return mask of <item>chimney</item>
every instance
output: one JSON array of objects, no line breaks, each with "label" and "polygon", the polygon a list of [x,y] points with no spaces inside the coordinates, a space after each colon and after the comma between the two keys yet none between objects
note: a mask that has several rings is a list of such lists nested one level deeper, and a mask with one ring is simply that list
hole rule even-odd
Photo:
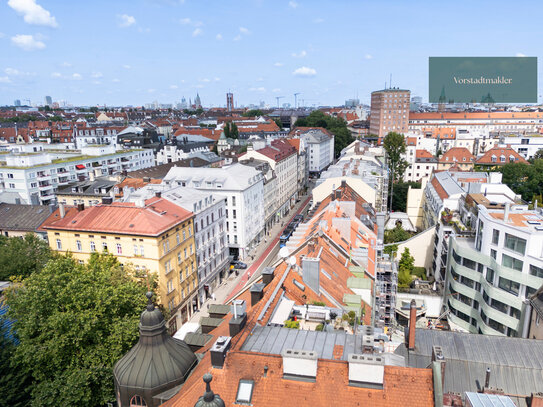
[{"label": "chimney", "polygon": [[102,197],[102,204],[105,205],[109,205],[113,203],[113,198],[111,197]]},{"label": "chimney", "polygon": [[253,306],[259,302],[263,297],[263,290],[266,284],[262,283],[256,283],[254,284],[253,284],[250,290],[251,296],[251,306]]},{"label": "chimney", "polygon": [[410,309],[409,327],[408,336],[408,349],[410,350],[414,350],[415,348],[415,339],[416,317],[416,304],[415,299],[411,300]]},{"label": "chimney", "polygon": [[490,377],[491,369],[488,367],[486,370],[485,378],[485,382],[484,389],[485,390],[489,388]]},{"label": "chimney", "polygon": [[505,205],[504,216],[504,221],[505,223],[508,222],[510,209],[510,204],[508,201]]},{"label": "chimney", "polygon": [[146,183],[150,183],[151,180],[150,177],[143,177],[143,182]]},{"label": "chimney", "polygon": [[64,218],[65,216],[65,205],[64,203],[60,203],[59,206],[59,213],[61,218]]},{"label": "chimney", "polygon": [[265,267],[263,271],[262,272],[262,282],[266,285],[267,285],[273,280],[274,276],[274,268],[272,267]]},{"label": "chimney", "polygon": [[223,368],[225,359],[227,353],[231,347],[231,337],[225,336],[219,336],[214,344],[210,350],[212,367],[214,368],[221,369]]},{"label": "chimney", "polygon": [[440,365],[442,388],[444,388],[444,382],[445,368],[446,364],[444,355],[441,347],[439,346],[433,346],[432,349],[432,362],[438,362]]},{"label": "chimney", "polygon": [[95,181],[95,175],[94,171],[89,171],[88,176],[89,174],[89,180],[91,181]]},{"label": "chimney", "polygon": [[155,193],[155,197],[160,198],[161,198],[161,192],[160,191],[156,191]]},{"label": "chimney", "polygon": [[320,275],[320,259],[318,258],[304,257],[302,260],[302,270],[303,282],[311,288],[317,295],[320,294],[320,283],[319,279]]},{"label": "chimney", "polygon": [[84,210],[84,203],[79,203],[77,206],[77,210],[80,212]]},{"label": "chimney", "polygon": [[236,336],[244,327],[246,323],[247,319],[246,308],[246,304],[244,300],[233,300],[231,307],[231,312],[234,316],[232,318],[229,323],[229,332],[231,337]]}]

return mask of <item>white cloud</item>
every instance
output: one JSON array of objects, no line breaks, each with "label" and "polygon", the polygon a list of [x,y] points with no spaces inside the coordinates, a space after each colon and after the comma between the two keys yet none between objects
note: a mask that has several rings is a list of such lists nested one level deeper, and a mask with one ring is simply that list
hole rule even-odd
[{"label": "white cloud", "polygon": [[199,21],[194,21],[189,18],[182,18],[184,19],[180,19],[179,22],[182,25],[190,25],[196,27],[198,27],[203,26],[203,22]]},{"label": "white cloud", "polygon": [[120,81],[118,78],[114,78],[112,81],[112,82],[117,83],[121,82]]},{"label": "white cloud", "polygon": [[148,33],[152,30],[150,28],[146,28],[138,27],[138,32],[143,33]]},{"label": "white cloud", "polygon": [[23,15],[23,19],[27,24],[54,27],[59,26],[55,18],[56,17],[51,16],[50,12],[46,10],[41,6],[36,3],[36,0],[8,0],[8,6],[15,10],[18,14]]},{"label": "white cloud", "polygon": [[303,66],[293,71],[293,75],[296,76],[307,77],[311,77],[316,75],[316,71],[315,69]]},{"label": "white cloud", "polygon": [[131,66],[127,64],[126,64],[122,66],[124,69],[131,69]]},{"label": "white cloud", "polygon": [[240,33],[245,35],[250,34],[250,32],[247,28],[243,27],[239,27],[239,29]]},{"label": "white cloud", "polygon": [[232,40],[236,41],[240,41],[242,37],[240,36],[242,35],[238,35]]},{"label": "white cloud", "polygon": [[307,52],[304,50],[303,50],[298,53],[291,53],[292,57],[297,58],[302,58],[306,56],[307,56]]},{"label": "white cloud", "polygon": [[154,93],[156,90],[157,89],[151,88],[146,91],[149,93]]},{"label": "white cloud", "polygon": [[281,89],[279,88],[275,88],[271,91],[274,93],[277,93],[281,91]]},{"label": "white cloud", "polygon": [[255,80],[258,82],[263,82],[264,80],[264,78],[260,77]]},{"label": "white cloud", "polygon": [[256,92],[265,92],[266,90],[266,88],[262,87],[253,87],[249,88],[249,91]]},{"label": "white cloud", "polygon": [[56,78],[60,78],[63,76],[58,72],[53,72],[51,75],[51,77]]},{"label": "white cloud", "polygon": [[298,7],[298,3],[297,3],[294,1],[289,1],[288,5],[289,7],[294,9]]},{"label": "white cloud", "polygon": [[192,37],[196,37],[201,35],[203,34],[203,30],[199,28],[196,28],[192,33]]},{"label": "white cloud", "polygon": [[60,65],[63,67],[71,67],[72,65],[72,64],[68,62],[64,62]]},{"label": "white cloud", "polygon": [[325,20],[322,18],[317,18],[313,20],[314,23],[319,24],[324,22]]},{"label": "white cloud", "polygon": [[203,78],[205,79],[199,79],[200,82],[208,83],[212,81],[211,80],[207,78]]},{"label": "white cloud", "polygon": [[71,79],[76,80],[82,80],[82,75],[78,73],[75,73],[71,75]]},{"label": "white cloud", "polygon": [[95,85],[99,85],[103,82],[96,80],[91,82]]},{"label": "white cloud", "polygon": [[214,82],[219,82],[221,79],[218,77],[214,77],[213,81],[214,79]]},{"label": "white cloud", "polygon": [[0,77],[0,83],[11,83],[11,79],[10,81],[9,77],[5,76],[4,77]]},{"label": "white cloud", "polygon": [[368,60],[373,59],[373,56],[370,54],[365,54],[364,58]]},{"label": "white cloud", "polygon": [[517,52],[516,57],[525,57],[526,55],[522,53],[518,53]]},{"label": "white cloud", "polygon": [[282,67],[284,64],[280,62],[277,62],[273,64],[275,65],[273,66],[278,67]]},{"label": "white cloud", "polygon": [[103,74],[100,72],[92,72],[91,77],[94,78],[99,78],[103,77]]},{"label": "white cloud", "polygon": [[135,24],[136,23],[136,19],[132,16],[125,14],[118,16],[119,22],[119,27],[125,28]]},{"label": "white cloud", "polygon": [[24,50],[28,51],[37,50],[45,48],[45,43],[36,39],[33,35],[27,35],[19,34],[12,37],[11,38],[12,43],[17,46]]},{"label": "white cloud", "polygon": [[10,68],[9,67],[4,70],[7,75],[9,75],[14,76],[19,75],[20,72],[16,69],[12,68]]},{"label": "white cloud", "polygon": [[223,39],[222,35],[220,33],[216,35],[216,39],[219,40],[219,41]]},{"label": "white cloud", "polygon": [[176,85],[170,85],[169,88],[174,90],[179,88],[178,87],[177,85]]}]

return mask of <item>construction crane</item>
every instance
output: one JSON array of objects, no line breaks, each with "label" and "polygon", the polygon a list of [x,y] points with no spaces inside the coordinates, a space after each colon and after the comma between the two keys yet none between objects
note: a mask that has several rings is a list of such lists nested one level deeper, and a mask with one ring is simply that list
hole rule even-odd
[{"label": "construction crane", "polygon": [[277,106],[279,109],[279,103],[280,99],[284,98],[284,96],[277,96],[278,97],[275,97],[277,102]]},{"label": "construction crane", "polygon": [[294,93],[295,103],[295,110],[297,107],[297,96],[301,94],[302,93],[297,92],[299,93]]}]

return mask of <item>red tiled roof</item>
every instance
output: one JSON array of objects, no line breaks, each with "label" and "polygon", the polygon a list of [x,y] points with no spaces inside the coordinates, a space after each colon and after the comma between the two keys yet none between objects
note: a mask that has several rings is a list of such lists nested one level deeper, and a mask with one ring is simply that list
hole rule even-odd
[{"label": "red tiled roof", "polygon": [[439,182],[437,178],[435,177],[432,178],[431,185],[433,186],[437,193],[439,197],[443,200],[447,198],[448,198],[448,194]]},{"label": "red tiled roof", "polygon": [[178,224],[192,217],[192,213],[162,198],[154,197],[145,201],[145,207],[138,207],[133,203],[123,203],[117,202],[107,205],[98,205],[86,208],[80,212],[75,208],[67,209],[65,216],[61,219],[58,208],[46,221],[47,225],[43,229],[50,230],[66,230],[124,234],[152,236],[156,236]]},{"label": "red tiled roof", "polygon": [[[489,150],[476,160],[476,164],[500,165],[504,165],[511,162],[528,164],[530,163],[521,156],[513,149],[509,145],[506,147],[495,147]],[[501,160],[501,156],[505,156],[505,160],[503,163]],[[514,158],[514,160],[510,160],[510,156]],[[495,157],[495,161],[492,160],[493,156]]]},{"label": "red tiled roof", "polygon": [[431,153],[424,149],[417,149],[416,152],[416,157],[417,159],[422,158],[434,158],[434,157]]},{"label": "red tiled roof", "polygon": [[436,120],[443,119],[445,120],[462,119],[472,120],[477,119],[520,119],[543,118],[543,112],[461,112],[457,113],[453,112],[433,113],[426,113],[410,112],[409,116],[409,120]]},{"label": "red tiled roof", "polygon": [[277,162],[282,160],[292,155],[297,153],[297,149],[290,144],[290,143],[282,139],[277,140],[273,140],[270,146],[257,150],[258,153],[265,155],[265,156],[274,160]]},{"label": "red tiled roof", "polygon": [[475,156],[465,147],[452,147],[440,157],[439,162],[441,164],[447,164],[457,162],[461,164],[464,163],[471,163],[475,160]]},{"label": "red tiled roof", "polygon": [[417,142],[417,138],[415,137],[407,137],[406,140],[406,145],[409,146],[416,146]]},{"label": "red tiled roof", "polygon": [[332,133],[331,133],[326,129],[322,127],[309,127],[297,126],[299,127],[295,127],[290,131],[289,135],[293,135],[298,136],[312,130],[319,130],[323,132],[329,136],[330,137],[334,137]]}]

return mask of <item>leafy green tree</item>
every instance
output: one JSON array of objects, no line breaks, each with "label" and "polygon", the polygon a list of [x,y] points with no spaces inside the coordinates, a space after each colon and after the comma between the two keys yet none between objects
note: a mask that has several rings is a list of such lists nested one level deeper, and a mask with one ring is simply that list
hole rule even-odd
[{"label": "leafy green tree", "polygon": [[226,122],[223,130],[225,134],[226,137],[229,138],[238,139],[239,137],[239,132],[238,128],[236,124],[232,122]]},{"label": "leafy green tree", "polygon": [[298,321],[287,320],[284,322],[284,326],[287,328],[292,329],[299,329],[300,325],[300,322]]},{"label": "leafy green tree", "polygon": [[7,291],[6,298],[9,307],[8,316],[15,321],[14,327],[20,341],[15,350],[14,358],[21,371],[32,376],[30,391],[33,406],[103,406],[114,399],[112,367],[137,341],[139,316],[146,303],[144,294],[147,290],[146,286],[131,279],[113,255],[105,253],[94,253],[86,265],[78,264],[71,256],[59,256],[52,260],[39,272],[32,273],[20,286]]},{"label": "leafy green tree", "polygon": [[521,195],[523,200],[530,201],[534,195],[539,195],[543,193],[543,159],[535,159],[531,165],[523,163],[509,163],[501,167],[499,170],[502,174],[502,182],[509,186],[514,192]]},{"label": "leafy green tree", "polygon": [[391,182],[389,185],[390,190],[389,193],[389,199],[392,200],[392,211],[406,212],[407,206],[407,196],[410,185],[413,188],[421,188],[421,184],[417,182],[404,182],[400,180],[399,182],[392,184]]},{"label": "leafy green tree", "polygon": [[40,271],[51,258],[52,253],[47,243],[33,234],[29,233],[23,238],[0,236],[0,281],[7,281],[15,277],[25,278],[37,271]]},{"label": "leafy green tree", "polygon": [[31,383],[31,377],[22,370],[16,362],[14,356],[16,345],[12,340],[8,338],[7,326],[2,316],[0,318],[0,405],[15,407],[23,407],[30,406],[30,395],[29,390]]},{"label": "leafy green tree", "polygon": [[313,112],[308,116],[297,120],[294,126],[303,127],[322,127],[334,134],[334,147],[335,157],[339,156],[340,152],[354,140],[350,132],[347,128],[346,122],[341,118],[334,117],[326,114],[318,110]]},{"label": "leafy green tree", "polygon": [[242,116],[247,117],[256,117],[263,116],[264,114],[264,112],[262,110],[258,109],[251,109],[253,110],[249,110],[243,113]]},{"label": "leafy green tree", "polygon": [[391,258],[395,256],[398,250],[398,245],[396,244],[391,244],[389,245],[384,247],[383,251],[384,253],[389,255]]},{"label": "leafy green tree", "polygon": [[399,269],[398,278],[399,286],[405,288],[410,286],[411,280],[411,275],[414,269],[414,258],[410,254],[409,248],[405,248],[401,256],[399,263]]},{"label": "leafy green tree", "polygon": [[539,149],[534,155],[533,157],[533,161],[540,159],[543,159],[543,149]]},{"label": "leafy green tree", "polygon": [[410,238],[411,234],[403,229],[399,223],[391,230],[386,230],[384,234],[384,243],[386,244],[391,243],[402,242]]},{"label": "leafy green tree", "polygon": [[387,159],[390,169],[393,170],[392,179],[396,182],[402,179],[404,173],[408,165],[407,161],[402,158],[402,154],[405,154],[406,150],[405,139],[403,135],[395,132],[390,132],[385,137],[383,141],[383,146],[387,154]]},{"label": "leafy green tree", "polygon": [[280,118],[275,118],[273,119],[275,123],[276,123],[280,130],[283,130],[283,126],[281,121]]}]

